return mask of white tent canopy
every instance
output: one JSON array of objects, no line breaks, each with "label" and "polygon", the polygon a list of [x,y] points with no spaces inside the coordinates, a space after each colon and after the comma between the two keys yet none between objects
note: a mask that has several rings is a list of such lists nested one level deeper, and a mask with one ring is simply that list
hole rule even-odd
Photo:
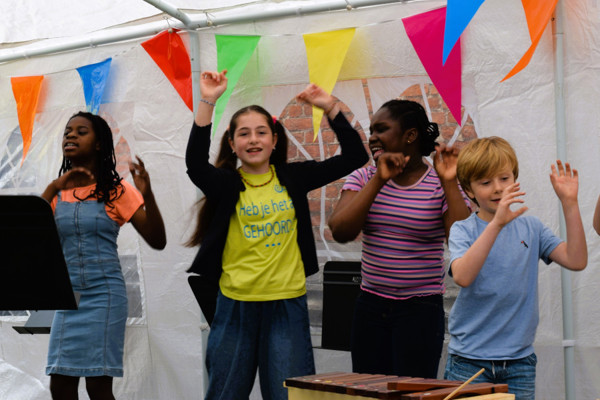
[{"label": "white tent canopy", "polygon": [[[193,209],[198,193],[185,174],[184,152],[193,115],[139,43],[170,27],[183,28],[181,35],[202,70],[217,68],[215,34],[258,35],[262,37],[225,111],[224,121],[239,107],[252,103],[262,104],[274,114],[280,116],[295,94],[309,82],[303,34],[353,27],[357,28],[333,93],[352,109],[355,123],[368,128],[369,108],[377,109],[384,101],[397,96],[416,83],[422,87],[431,83],[406,34],[401,19],[447,4],[445,0],[378,2],[343,0],[205,1],[177,0],[152,3],[184,11],[188,26],[144,1],[3,0],[0,4],[0,160],[0,194],[41,193],[49,181],[56,176],[61,158],[60,135],[68,117],[86,105],[76,68],[112,58],[110,82],[101,111],[131,154],[138,154],[145,160],[167,228],[168,244],[164,252],[153,251],[126,225],[118,241],[130,297],[130,316],[126,335],[125,378],[115,380],[115,392],[118,399],[199,399],[202,392],[202,321],[199,308],[187,284],[187,270],[196,251],[182,246],[192,229]],[[554,400],[565,397],[563,346],[574,348],[574,380],[577,399],[600,398],[600,309],[596,301],[600,285],[600,245],[591,223],[600,185],[595,173],[600,169],[600,114],[597,109],[600,56],[600,4],[595,0],[561,0],[564,31],[564,107],[566,138],[560,149],[580,173],[580,203],[590,256],[587,270],[572,275],[571,290],[572,297],[573,339],[563,343],[561,284],[560,266],[540,266],[539,284],[540,321],[535,346],[538,357],[537,398]],[[530,211],[559,234],[559,206],[549,181],[550,164],[557,158],[557,112],[555,107],[557,72],[553,31],[548,26],[528,67],[507,81],[500,82],[530,46],[529,32],[520,0],[485,0],[462,37],[462,106],[473,122],[477,136],[502,135],[516,148],[520,163],[519,179]],[[25,315],[0,315],[0,399],[49,399],[48,378],[44,374],[48,335],[18,335],[11,327],[25,323]],[[29,153],[21,166],[22,142],[10,77],[40,75],[45,76]],[[357,259],[357,245],[339,246],[323,237],[317,237],[320,259]]]}]

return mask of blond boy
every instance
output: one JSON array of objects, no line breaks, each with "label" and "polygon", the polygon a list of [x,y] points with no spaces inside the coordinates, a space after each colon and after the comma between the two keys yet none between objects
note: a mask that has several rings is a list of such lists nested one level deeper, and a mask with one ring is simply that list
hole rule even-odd
[{"label": "blond boy", "polygon": [[486,370],[476,380],[507,384],[518,400],[535,399],[535,367],[537,359],[533,347],[539,317],[537,281],[539,258],[547,264],[553,261],[570,270],[583,270],[587,264],[587,248],[577,199],[578,185],[578,174],[567,162],[564,166],[560,160],[551,167],[550,179],[555,192],[561,202],[566,223],[567,241],[562,241],[535,216],[522,216],[528,210],[525,205],[511,211],[510,205],[524,203],[523,192],[516,180],[518,176],[518,162],[514,150],[506,140],[498,137],[475,139],[461,150],[457,164],[457,176],[464,191],[480,208],[465,220],[454,223],[449,235],[450,273],[461,289],[449,317],[450,344],[445,379],[466,380],[481,368]]}]

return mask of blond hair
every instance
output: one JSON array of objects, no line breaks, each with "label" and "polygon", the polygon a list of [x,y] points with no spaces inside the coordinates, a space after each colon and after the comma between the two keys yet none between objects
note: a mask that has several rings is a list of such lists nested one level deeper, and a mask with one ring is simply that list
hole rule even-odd
[{"label": "blond hair", "polygon": [[471,187],[471,182],[480,179],[492,176],[499,171],[507,167],[511,168],[516,181],[518,174],[518,161],[514,149],[505,139],[495,136],[490,137],[474,139],[461,149],[457,161],[457,176],[463,189],[472,192]]}]

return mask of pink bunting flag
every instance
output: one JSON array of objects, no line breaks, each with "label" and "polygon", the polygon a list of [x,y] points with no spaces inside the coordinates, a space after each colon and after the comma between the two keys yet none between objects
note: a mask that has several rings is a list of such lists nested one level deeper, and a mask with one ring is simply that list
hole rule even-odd
[{"label": "pink bunting flag", "polygon": [[444,7],[402,19],[408,36],[416,52],[431,80],[445,102],[454,118],[460,126],[461,121],[462,71],[460,38],[448,55],[445,65],[443,61],[444,34],[446,14],[446,7]]},{"label": "pink bunting flag", "polygon": [[21,166],[28,152],[32,139],[32,134],[42,81],[45,76],[28,76],[26,77],[12,77],[11,81],[13,93],[17,104],[17,111],[20,129],[23,141],[23,153]]},{"label": "pink bunting flag", "polygon": [[159,67],[171,83],[190,110],[193,111],[193,99],[191,69],[191,64],[189,55],[186,48],[178,34],[176,29],[162,32],[141,44],[146,51]]}]

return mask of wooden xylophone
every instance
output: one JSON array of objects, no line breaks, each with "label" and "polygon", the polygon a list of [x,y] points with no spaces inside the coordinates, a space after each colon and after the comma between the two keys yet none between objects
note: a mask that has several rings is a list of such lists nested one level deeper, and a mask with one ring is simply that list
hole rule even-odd
[{"label": "wooden xylophone", "polygon": [[[312,399],[335,400],[366,398],[405,400],[442,400],[464,382],[456,381],[382,375],[336,372],[285,379],[285,385],[288,389],[288,400],[295,400]],[[508,393],[508,385],[504,384],[480,383],[467,384],[452,399],[459,399],[466,395],[471,400],[477,399],[514,400],[514,395]]]}]

